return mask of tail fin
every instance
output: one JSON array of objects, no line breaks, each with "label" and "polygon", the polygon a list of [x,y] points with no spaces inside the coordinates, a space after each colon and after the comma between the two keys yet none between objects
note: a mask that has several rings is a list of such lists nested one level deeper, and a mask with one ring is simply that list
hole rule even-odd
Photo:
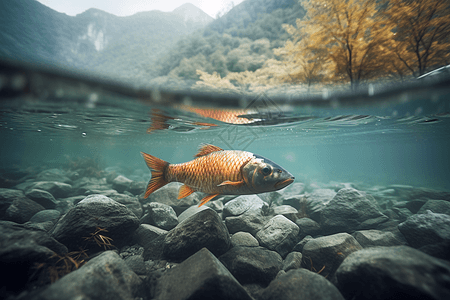
[{"label": "tail fin", "polygon": [[151,155],[141,152],[141,154],[145,160],[147,165],[151,170],[152,177],[148,184],[145,194],[144,198],[146,198],[152,193],[162,187],[168,183],[165,179],[165,171],[169,163]]}]

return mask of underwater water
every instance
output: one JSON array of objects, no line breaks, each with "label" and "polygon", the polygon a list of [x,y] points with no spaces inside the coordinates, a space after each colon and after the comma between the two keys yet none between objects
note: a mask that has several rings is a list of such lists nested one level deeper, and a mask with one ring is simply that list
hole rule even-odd
[{"label": "underwater water", "polygon": [[[226,95],[150,89],[142,90],[85,76],[9,65],[0,76],[0,227],[0,262],[3,269],[15,274],[0,287],[0,292],[10,299],[75,299],[81,290],[89,299],[184,299],[194,295],[201,299],[278,299],[291,290],[307,299],[331,294],[337,299],[365,299],[376,290],[378,299],[387,299],[394,293],[404,297],[425,295],[431,299],[444,299],[448,296],[450,211],[450,87],[448,78],[415,82],[393,87],[368,87],[369,92],[345,93],[326,90],[322,95],[278,94]],[[295,177],[294,183],[283,190],[254,196],[220,196],[198,209],[198,192],[179,201],[176,197],[180,184],[172,183],[144,199],[143,194],[151,175],[140,152],[145,152],[171,163],[191,161],[202,144],[211,144],[227,150],[246,150],[265,157],[280,165]],[[204,289],[211,281],[209,276],[227,284]],[[103,285],[110,287],[100,298],[95,297]],[[378,280],[380,271],[394,279]],[[354,280],[362,280],[358,290],[354,289]]]}]

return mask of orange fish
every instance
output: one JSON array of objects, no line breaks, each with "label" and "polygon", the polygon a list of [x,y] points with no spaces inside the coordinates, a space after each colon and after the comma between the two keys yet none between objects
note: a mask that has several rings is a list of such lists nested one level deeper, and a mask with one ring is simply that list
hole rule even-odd
[{"label": "orange fish", "polygon": [[224,150],[216,146],[207,144],[202,146],[196,155],[194,160],[179,164],[171,164],[167,162],[148,154],[141,152],[148,166],[151,170],[152,177],[147,187],[144,198],[146,198],[152,193],[170,182],[179,182],[184,183],[179,190],[178,199],[182,199],[197,191],[209,194],[201,200],[199,207],[220,194],[235,195],[255,194],[273,191],[281,189],[293,182],[295,178],[287,171],[280,166],[270,160],[258,155],[246,151],[228,150]]}]

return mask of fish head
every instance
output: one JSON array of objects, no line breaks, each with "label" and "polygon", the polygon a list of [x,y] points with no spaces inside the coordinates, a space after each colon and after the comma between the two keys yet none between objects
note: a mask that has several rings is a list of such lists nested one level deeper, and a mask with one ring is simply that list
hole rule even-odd
[{"label": "fish head", "polygon": [[243,168],[243,174],[244,180],[252,192],[257,193],[261,193],[273,191],[281,189],[287,186],[293,182],[295,178],[292,174],[277,164],[266,158],[259,155],[254,154],[254,156]]}]

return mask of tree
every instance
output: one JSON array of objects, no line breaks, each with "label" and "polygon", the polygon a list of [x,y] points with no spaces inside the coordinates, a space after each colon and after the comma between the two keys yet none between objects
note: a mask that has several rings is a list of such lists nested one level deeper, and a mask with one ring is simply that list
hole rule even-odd
[{"label": "tree", "polygon": [[297,26],[286,26],[287,31],[293,36],[294,48],[289,43],[285,47],[288,54],[298,58],[298,53],[304,53],[303,66],[303,75],[309,81],[315,80],[323,70],[316,69],[326,62],[328,68],[334,68],[333,74],[330,78],[337,81],[344,80],[350,81],[352,88],[356,88],[361,81],[375,78],[387,73],[386,66],[384,62],[388,41],[392,35],[391,28],[379,16],[375,0],[322,0],[316,1],[310,0],[303,3],[307,13],[304,20],[297,20]]},{"label": "tree", "polygon": [[390,0],[387,4],[387,9],[385,13],[395,33],[391,48],[398,60],[408,70],[415,76],[423,75],[429,68],[442,66],[450,63],[450,4],[448,0]]}]

